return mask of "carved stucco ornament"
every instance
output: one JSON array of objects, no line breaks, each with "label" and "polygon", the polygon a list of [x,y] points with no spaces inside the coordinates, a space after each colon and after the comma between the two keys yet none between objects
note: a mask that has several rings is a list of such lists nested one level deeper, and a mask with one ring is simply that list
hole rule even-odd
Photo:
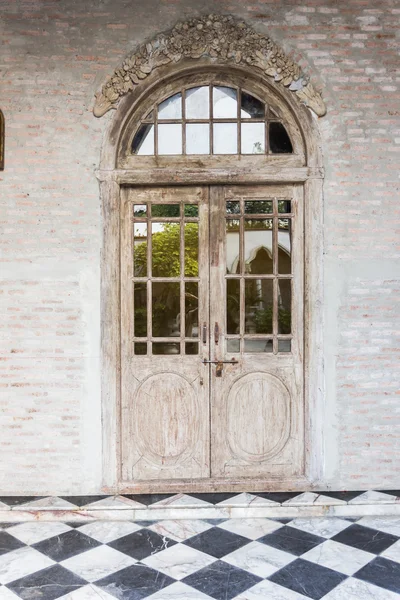
[{"label": "carved stucco ornament", "polygon": [[154,40],[140,46],[136,52],[125,59],[122,65],[104,85],[101,92],[97,94],[93,112],[96,117],[102,117],[109,109],[117,107],[120,98],[132,90],[155,69],[159,66],[178,62],[182,59],[197,59],[203,57],[218,59],[228,63],[255,67],[289,89],[306,105],[320,117],[326,114],[326,107],[320,93],[314,87],[298,65],[277,45],[267,36],[259,34],[243,21],[239,21],[231,16],[212,15],[191,19],[183,23],[177,23],[171,31],[157,36]]}]

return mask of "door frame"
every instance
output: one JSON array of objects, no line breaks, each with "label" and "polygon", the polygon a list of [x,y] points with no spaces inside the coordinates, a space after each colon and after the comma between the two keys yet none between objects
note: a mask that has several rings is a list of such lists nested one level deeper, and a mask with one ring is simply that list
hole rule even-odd
[{"label": "door frame", "polygon": [[[180,492],[184,490],[184,482],[163,483],[161,487],[156,484],[124,487],[120,477],[120,411],[121,401],[120,262],[120,188],[124,185],[138,186],[199,185],[263,185],[283,183],[304,185],[304,392],[305,414],[305,476],[291,480],[263,480],[263,487],[269,491],[293,491],[318,489],[322,479],[324,459],[324,430],[323,323],[323,214],[322,207],[324,171],[317,124],[311,113],[285,90],[277,90],[274,82],[264,81],[265,87],[280,95],[295,116],[302,133],[307,154],[306,167],[266,162],[263,167],[238,164],[234,166],[218,161],[214,168],[191,165],[188,169],[180,169],[178,179],[176,167],[165,165],[125,169],[117,168],[119,142],[123,134],[126,122],[138,100],[128,95],[121,101],[113,119],[109,123],[102,150],[101,168],[95,172],[100,184],[103,233],[101,260],[101,353],[102,357],[101,380],[102,388],[103,492],[108,493],[138,493],[144,490],[153,491]],[[243,479],[224,485],[225,490],[260,491],[260,482],[246,482],[246,490],[243,490]],[[186,491],[212,492],[214,483],[198,481],[186,485]]]}]

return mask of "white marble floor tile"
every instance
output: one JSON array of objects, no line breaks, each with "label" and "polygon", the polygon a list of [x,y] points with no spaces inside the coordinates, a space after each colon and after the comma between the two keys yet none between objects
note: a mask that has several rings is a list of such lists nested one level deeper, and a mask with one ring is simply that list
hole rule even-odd
[{"label": "white marble floor tile", "polygon": [[263,578],[268,577],[297,558],[296,556],[257,542],[253,542],[241,548],[222,558],[223,561]]},{"label": "white marble floor tile", "polygon": [[215,562],[215,558],[197,550],[183,545],[175,545],[148,557],[141,562],[177,580],[180,580],[189,575]]},{"label": "white marble floor tile", "polygon": [[339,505],[346,504],[344,501],[332,498],[311,492],[306,492],[285,501],[281,506],[309,506],[316,505],[314,506],[327,505]]},{"label": "white marble floor tile", "polygon": [[187,507],[209,507],[213,506],[212,504],[203,500],[195,498],[185,494],[177,494],[173,496],[160,501],[153,504],[148,507],[150,510],[154,508],[154,509],[164,507],[186,506]]},{"label": "white marble floor tile", "polygon": [[382,556],[393,561],[400,563],[400,539],[387,549],[381,553],[381,557]]},{"label": "white marble floor tile", "polygon": [[304,554],[301,558],[309,561],[318,564],[347,575],[352,575],[376,557],[375,555],[343,544],[332,540],[328,540]]},{"label": "white marble floor tile", "polygon": [[349,578],[344,581],[322,598],[325,600],[399,600],[400,596],[399,594],[392,592],[360,580]]},{"label": "white marble floor tile", "polygon": [[116,496],[111,496],[94,502],[84,506],[84,510],[88,509],[92,510],[103,509],[120,509],[122,510],[139,508],[144,509],[147,507],[143,504],[127,498]]},{"label": "white marble floor tile", "polygon": [[109,594],[103,590],[91,584],[81,587],[65,595],[57,600],[115,600],[115,597]]},{"label": "white marble floor tile", "polygon": [[199,591],[192,588],[181,582],[177,582],[163,589],[148,597],[146,600],[210,600],[210,596],[206,595]]},{"label": "white marble floor tile", "polygon": [[327,518],[300,518],[293,520],[290,524],[290,526],[305,531],[309,533],[327,538],[332,537],[350,526],[352,523],[344,519],[333,517]]},{"label": "white marble floor tile", "polygon": [[242,493],[229,499],[222,501],[215,506],[226,507],[224,506],[240,507],[238,506],[247,507],[256,505],[259,506],[280,506],[279,503],[273,501],[268,499],[265,499],[249,493]]},{"label": "white marble floor tile", "polygon": [[306,600],[306,597],[301,594],[280,586],[272,582],[265,580],[254,586],[248,590],[236,596],[233,600]]},{"label": "white marble floor tile", "polygon": [[246,519],[231,519],[219,525],[218,527],[239,535],[241,535],[250,539],[255,540],[267,534],[277,530],[284,526],[283,524],[277,521],[261,518],[250,518]]},{"label": "white marble floor tile", "polygon": [[364,504],[376,503],[391,504],[396,501],[396,496],[380,492],[379,491],[369,490],[358,496],[354,498],[348,502],[349,505]]},{"label": "white marble floor tile", "polygon": [[184,519],[180,520],[168,520],[160,521],[149,527],[152,530],[162,536],[165,536],[179,542],[190,538],[211,528],[212,526],[204,521],[198,520],[193,520]]},{"label": "white marble floor tile", "polygon": [[0,556],[0,584],[6,584],[45,568],[55,564],[54,561],[31,547],[23,547]]},{"label": "white marble floor tile", "polygon": [[379,517],[375,516],[366,516],[359,520],[358,524],[385,532],[393,534],[400,537],[400,518],[392,516],[383,516]]},{"label": "white marble floor tile", "polygon": [[79,528],[79,531],[95,539],[100,542],[105,544],[141,529],[141,526],[129,521],[94,521],[96,522],[89,523]]},{"label": "white marble floor tile", "polygon": [[45,539],[59,535],[70,530],[72,527],[60,522],[25,522],[10,528],[6,531],[24,543],[31,545],[39,542]]},{"label": "white marble floor tile", "polygon": [[105,546],[100,546],[72,557],[59,563],[64,567],[86,580],[92,582],[131,565],[135,564],[137,560],[112,548]]},{"label": "white marble floor tile", "polygon": [[77,509],[76,505],[62,498],[56,497],[47,497],[41,499],[28,502],[27,503],[11,507],[11,510],[22,510],[39,509],[43,510],[66,509]]},{"label": "white marble floor tile", "polygon": [[20,600],[20,598],[10,590],[8,588],[1,586],[0,589],[0,600]]}]

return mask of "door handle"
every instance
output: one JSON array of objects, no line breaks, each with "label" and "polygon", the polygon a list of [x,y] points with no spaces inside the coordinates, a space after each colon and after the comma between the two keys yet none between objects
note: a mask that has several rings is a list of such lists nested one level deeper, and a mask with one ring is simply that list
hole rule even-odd
[{"label": "door handle", "polygon": [[207,326],[206,322],[203,323],[202,332],[202,342],[205,346],[207,342]]},{"label": "door handle", "polygon": [[214,331],[214,337],[215,345],[218,345],[219,341],[219,326],[218,322],[215,322]]}]

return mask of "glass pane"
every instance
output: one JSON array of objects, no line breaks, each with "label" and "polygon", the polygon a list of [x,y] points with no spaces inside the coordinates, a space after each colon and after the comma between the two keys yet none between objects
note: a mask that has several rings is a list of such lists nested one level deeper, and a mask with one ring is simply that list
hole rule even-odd
[{"label": "glass pane", "polygon": [[154,126],[150,124],[142,124],[139,128],[133,139],[132,146],[132,153],[139,155],[154,155]]},{"label": "glass pane", "polygon": [[285,340],[278,340],[278,352],[291,352],[291,340]]},{"label": "glass pane", "polygon": [[237,102],[237,90],[229,87],[217,86],[219,87],[213,87],[213,118],[237,118],[238,111]]},{"label": "glass pane", "polygon": [[227,334],[236,334],[240,332],[240,279],[226,279],[227,291]]},{"label": "glass pane", "polygon": [[241,154],[265,154],[265,123],[241,123]]},{"label": "glass pane", "polygon": [[264,118],[264,104],[259,100],[253,96],[242,91],[241,96],[241,118]]},{"label": "glass pane", "polygon": [[291,334],[291,280],[286,280],[278,279],[278,333],[285,334]]},{"label": "glass pane", "polygon": [[184,235],[185,247],[184,251],[185,257],[185,268],[184,272],[186,277],[197,277],[199,272],[198,265],[198,237],[199,227],[198,223],[186,223],[185,226]]},{"label": "glass pane", "polygon": [[178,155],[182,154],[182,124],[158,124],[158,155]]},{"label": "glass pane", "polygon": [[214,123],[213,128],[213,150],[214,154],[237,154],[237,123]]},{"label": "glass pane", "polygon": [[227,214],[240,214],[240,202],[238,201],[227,201],[226,204],[226,210]]},{"label": "glass pane", "polygon": [[134,216],[138,218],[145,217],[147,216],[147,208],[146,204],[137,205],[136,203],[133,208]]},{"label": "glass pane", "polygon": [[158,105],[158,120],[169,119],[182,119],[182,94],[178,93],[170,97]]},{"label": "glass pane", "polygon": [[137,355],[146,355],[147,353],[147,343],[135,343],[134,346],[134,354]]},{"label": "glass pane", "polygon": [[273,219],[245,219],[244,225],[245,227],[245,238],[244,242],[245,250],[245,269],[246,273],[255,274],[273,274],[273,240],[272,229]]},{"label": "glass pane", "polygon": [[244,352],[249,353],[260,352],[273,353],[273,344],[272,339],[262,339],[250,340],[246,339],[244,342]]},{"label": "glass pane", "polygon": [[279,200],[278,203],[278,213],[290,213],[291,211],[291,201],[289,200]]},{"label": "glass pane", "polygon": [[239,352],[240,350],[240,340],[238,339],[228,339],[227,342],[227,352]]},{"label": "glass pane", "polygon": [[180,204],[178,203],[176,204],[153,204],[151,208],[151,213],[152,217],[180,217]]},{"label": "glass pane", "polygon": [[147,337],[147,285],[144,283],[134,283],[134,333],[135,337]]},{"label": "glass pane", "polygon": [[210,124],[186,124],[186,154],[190,155],[197,154],[210,154]]},{"label": "glass pane", "polygon": [[198,217],[198,205],[194,204],[185,204],[184,207],[184,213],[185,217]]},{"label": "glass pane", "polygon": [[198,285],[197,281],[192,283],[185,283],[185,337],[198,337]]},{"label": "glass pane", "polygon": [[147,277],[147,223],[135,223],[133,228],[134,240],[134,276],[139,277]]},{"label": "glass pane", "polygon": [[279,122],[270,122],[269,125],[269,143],[270,149],[272,153],[292,153],[293,151],[292,145],[290,139],[284,126]]},{"label": "glass pane", "polygon": [[273,315],[273,281],[265,279],[259,279],[255,280],[245,280],[245,333],[255,334],[264,333],[272,333]]},{"label": "glass pane", "polygon": [[273,201],[259,200],[253,201],[245,201],[245,214],[272,214],[273,210]]},{"label": "glass pane", "polygon": [[185,345],[185,354],[188,355],[197,355],[198,353],[198,343],[194,342],[186,342]]},{"label": "glass pane", "polygon": [[152,351],[153,355],[167,355],[180,354],[180,344],[178,343],[160,342],[156,342],[152,344]]},{"label": "glass pane", "polygon": [[278,272],[281,274],[291,274],[291,219],[279,219],[278,234]]},{"label": "glass pane", "polygon": [[180,223],[160,223],[152,222],[152,273],[153,277],[176,277],[180,275]]},{"label": "glass pane", "polygon": [[180,286],[179,282],[153,282],[152,287],[152,335],[155,337],[178,337],[180,334]]},{"label": "glass pane", "polygon": [[240,273],[240,243],[239,220],[226,219],[226,261],[227,273]]},{"label": "glass pane", "polygon": [[203,86],[186,90],[186,119],[209,119],[209,86]]}]

